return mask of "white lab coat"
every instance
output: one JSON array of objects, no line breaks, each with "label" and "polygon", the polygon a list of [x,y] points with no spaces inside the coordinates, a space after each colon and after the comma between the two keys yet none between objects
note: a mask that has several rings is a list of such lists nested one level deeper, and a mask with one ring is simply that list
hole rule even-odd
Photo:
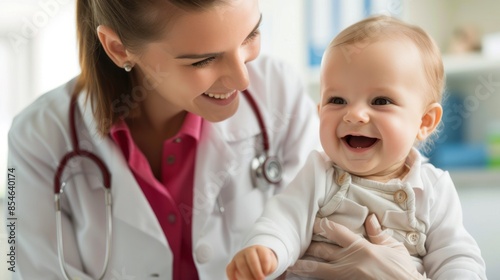
[{"label": "white lab coat", "polygon": [[[245,98],[241,94],[239,108],[234,117],[219,123],[204,122],[196,159],[193,209],[181,209],[185,216],[192,215],[193,256],[201,279],[225,279],[225,267],[234,253],[238,250],[253,222],[259,217],[268,198],[273,195],[275,188],[264,190],[254,188],[251,183],[250,161],[261,148],[261,134],[256,117]],[[15,118],[9,133],[9,168],[15,168],[17,181],[16,186],[16,272],[13,279],[63,279],[58,263],[53,187],[54,174],[60,160],[71,148],[68,114],[70,95],[73,85],[73,81],[42,96]],[[91,151],[102,158],[112,174],[113,216],[113,233],[111,259],[105,279],[172,279],[172,253],[155,215],[129,169],[120,150],[109,137],[101,138],[97,136],[95,123],[89,106],[80,95],[76,125],[81,148]],[[249,89],[261,109],[269,136],[271,153],[281,159],[285,172],[283,180],[277,191],[289,182],[304,162],[311,149],[319,148],[318,123],[313,102],[308,98],[300,81],[287,67],[268,58],[262,57],[248,64],[250,83]],[[64,174],[77,173],[72,178],[73,186],[65,190],[65,199],[62,204],[65,257],[71,275],[80,279],[96,279],[103,265],[105,246],[105,213],[103,193],[97,179],[100,175],[95,165],[86,160],[72,161]]]}]

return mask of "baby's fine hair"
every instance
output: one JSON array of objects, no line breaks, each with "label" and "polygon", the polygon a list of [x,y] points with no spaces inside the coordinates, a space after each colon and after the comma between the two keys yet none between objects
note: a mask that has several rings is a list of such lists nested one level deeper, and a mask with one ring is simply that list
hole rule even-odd
[{"label": "baby's fine hair", "polygon": [[429,89],[428,100],[429,104],[436,102],[441,103],[444,89],[445,78],[443,65],[440,50],[432,38],[420,27],[408,24],[393,17],[381,15],[367,18],[348,27],[339,33],[331,42],[328,49],[338,47],[342,48],[346,55],[349,51],[344,47],[353,46],[360,49],[378,40],[390,38],[406,39],[411,43],[415,45],[420,53]]}]

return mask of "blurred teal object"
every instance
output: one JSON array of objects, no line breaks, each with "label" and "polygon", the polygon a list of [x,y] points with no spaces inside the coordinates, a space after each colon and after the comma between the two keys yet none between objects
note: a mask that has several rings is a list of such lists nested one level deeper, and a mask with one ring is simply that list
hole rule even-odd
[{"label": "blurred teal object", "polygon": [[461,143],[465,142],[465,132],[466,120],[457,110],[461,111],[464,110],[463,100],[459,92],[447,92],[445,97],[442,103],[443,109],[443,114],[441,122],[443,128],[436,143],[439,147],[440,144]]},{"label": "blurred teal object", "polygon": [[434,150],[429,158],[430,162],[439,168],[446,169],[472,168],[483,168],[487,166],[488,162],[488,153],[486,145],[482,144],[476,144],[458,143],[456,144],[451,144],[441,145],[436,149]]},{"label": "blurred teal object", "polygon": [[442,104],[443,108],[443,115],[441,123],[442,127],[430,150],[423,154],[430,159],[428,160],[437,167],[444,169],[475,168],[485,168],[488,164],[488,150],[485,143],[467,143],[465,133],[467,124],[467,120],[460,112],[464,105],[460,92],[447,92]]}]

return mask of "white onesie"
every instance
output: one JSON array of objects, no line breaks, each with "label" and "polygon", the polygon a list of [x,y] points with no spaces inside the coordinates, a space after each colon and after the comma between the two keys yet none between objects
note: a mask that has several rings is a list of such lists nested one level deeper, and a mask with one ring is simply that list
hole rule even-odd
[{"label": "white onesie", "polygon": [[412,149],[406,163],[410,170],[403,180],[395,179],[382,183],[353,176],[334,165],[323,152],[312,152],[304,166],[288,187],[269,201],[262,216],[257,221],[243,246],[262,245],[271,248],[278,256],[278,268],[268,279],[276,278],[284,272],[302,256],[312,240],[325,241],[321,236],[312,236],[314,221],[317,217],[325,217],[348,228],[356,233],[365,236],[364,223],[368,215],[372,213],[376,214],[383,228],[391,229],[395,238],[403,243],[414,258],[417,269],[431,279],[486,279],[484,264],[478,245],[463,226],[461,205],[454,185],[448,173],[426,162],[416,149]]}]

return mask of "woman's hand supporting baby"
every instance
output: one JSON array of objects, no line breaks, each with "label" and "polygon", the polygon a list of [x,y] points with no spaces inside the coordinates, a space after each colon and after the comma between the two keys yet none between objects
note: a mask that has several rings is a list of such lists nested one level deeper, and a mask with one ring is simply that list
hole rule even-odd
[{"label": "woman's hand supporting baby", "polygon": [[[400,279],[421,280],[426,278],[418,272],[407,250],[403,244],[392,237],[388,230],[382,230],[376,216],[372,214],[365,220],[365,227],[369,240],[365,239],[354,233],[344,226],[325,219],[317,219],[314,226],[314,233],[319,234],[340,245],[335,245],[322,242],[313,242],[307,250],[304,256],[310,256],[323,261],[307,260],[299,260],[287,271],[300,276],[322,279]],[[277,268],[277,258],[272,250],[263,246],[250,246],[237,253],[226,269],[227,275],[230,280],[240,279],[263,279]]]},{"label": "woman's hand supporting baby", "polygon": [[313,242],[307,250],[304,256],[310,256],[323,261],[305,260],[298,260],[288,271],[298,275],[321,279],[335,279],[339,280],[358,279],[404,279],[415,280],[428,279],[418,272],[409,253],[404,245],[392,237],[389,231],[382,230],[376,216],[372,214],[365,220],[365,227],[369,240],[365,239],[354,233],[344,226],[333,222],[325,218],[316,220],[314,227],[314,233],[323,236],[339,245],[330,244],[323,242]]}]

